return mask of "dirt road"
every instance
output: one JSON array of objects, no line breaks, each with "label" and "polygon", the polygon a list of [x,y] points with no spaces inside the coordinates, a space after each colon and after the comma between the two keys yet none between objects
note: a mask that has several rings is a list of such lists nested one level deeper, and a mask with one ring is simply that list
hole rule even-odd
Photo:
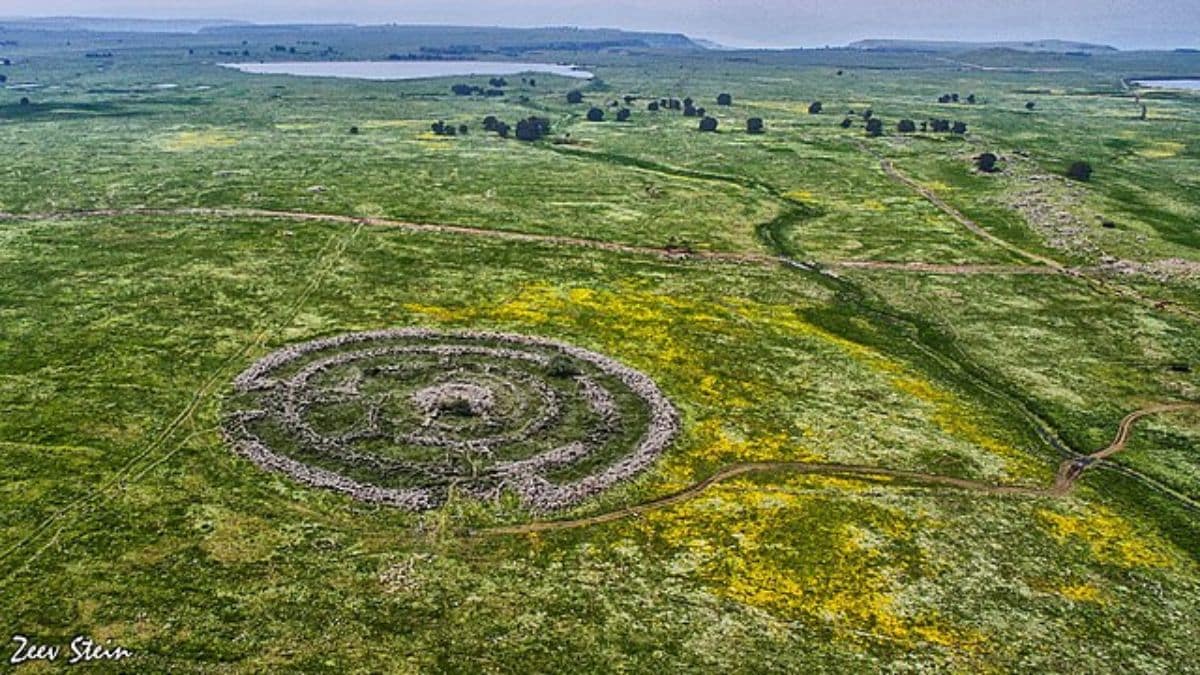
[{"label": "dirt road", "polygon": [[1060,498],[1069,495],[1085,472],[1124,449],[1137,422],[1148,416],[1161,413],[1200,410],[1200,403],[1171,403],[1151,406],[1131,413],[1120,422],[1117,433],[1110,445],[1090,455],[1063,461],[1051,486],[998,485],[922,472],[875,467],[830,463],[776,462],[743,463],[727,466],[711,476],[678,492],[636,505],[597,515],[578,519],[542,521],[480,530],[473,534],[488,536],[514,535],[581,528],[615,521],[639,515],[648,511],[665,508],[697,497],[714,485],[742,476],[757,473],[784,472],[806,475],[822,475],[893,479],[916,485],[964,490],[991,495],[1011,495],[1031,497]]}]

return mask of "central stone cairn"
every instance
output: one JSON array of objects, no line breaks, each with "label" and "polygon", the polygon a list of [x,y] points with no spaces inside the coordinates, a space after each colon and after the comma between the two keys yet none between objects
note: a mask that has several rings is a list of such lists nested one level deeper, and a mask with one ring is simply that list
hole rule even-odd
[{"label": "central stone cairn", "polygon": [[287,347],[266,356],[235,379],[231,413],[226,416],[222,430],[232,448],[264,469],[284,473],[303,484],[340,491],[360,500],[417,511],[441,506],[452,490],[482,500],[494,500],[510,490],[531,510],[549,511],[572,506],[648,468],[667,448],[680,428],[676,411],[650,378],[600,354],[543,338],[487,332],[443,332],[414,328],[348,334]]}]

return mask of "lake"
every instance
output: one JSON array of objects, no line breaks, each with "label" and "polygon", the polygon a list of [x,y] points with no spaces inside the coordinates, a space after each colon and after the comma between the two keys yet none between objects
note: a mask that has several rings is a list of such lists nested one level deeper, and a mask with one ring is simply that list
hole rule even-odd
[{"label": "lake", "polygon": [[1194,90],[1200,90],[1200,79],[1178,79],[1174,80],[1134,80],[1132,84],[1152,88],[1164,88]]},{"label": "lake", "polygon": [[591,73],[578,69],[574,66],[539,63],[484,61],[332,61],[320,62],[227,63],[219,65],[252,74],[276,74],[312,77],[325,77],[376,80],[403,80],[472,75],[500,76],[534,72],[580,79],[589,79],[595,76]]}]

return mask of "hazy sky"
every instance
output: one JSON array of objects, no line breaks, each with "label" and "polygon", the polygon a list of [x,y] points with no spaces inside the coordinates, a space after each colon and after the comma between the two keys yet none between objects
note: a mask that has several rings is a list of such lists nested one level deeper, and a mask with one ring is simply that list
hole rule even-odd
[{"label": "hazy sky", "polygon": [[898,37],[979,40],[1057,38],[1102,42],[1124,47],[1200,47],[1200,0],[485,0],[53,0],[0,0],[0,15],[48,16],[53,15],[241,19],[263,22],[426,23],[521,26],[544,25],[603,26],[681,32],[739,46],[812,46],[835,45],[866,37]]}]

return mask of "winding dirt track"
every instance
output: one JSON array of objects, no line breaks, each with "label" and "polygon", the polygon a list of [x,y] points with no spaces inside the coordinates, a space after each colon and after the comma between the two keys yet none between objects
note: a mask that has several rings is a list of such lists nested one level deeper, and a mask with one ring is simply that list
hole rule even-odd
[{"label": "winding dirt track", "polygon": [[683,259],[696,259],[745,264],[774,265],[778,263],[777,257],[764,254],[690,250],[631,245],[592,239],[446,224],[422,223],[384,218],[247,208],[127,208],[20,214],[0,212],[0,220],[38,221],[67,220],[74,218],[110,218],[134,216],[163,217],[182,216],[224,218],[248,218],[283,219],[304,222],[319,222],[401,229],[418,232],[465,235],[476,237],[595,249],[615,252]]},{"label": "winding dirt track", "polygon": [[905,185],[964,227],[982,239],[1031,261],[1045,266],[1058,273],[1067,272],[1067,268],[1055,260],[1023,249],[991,233],[944,200],[930,189],[899,171],[891,160],[880,156],[875,153],[871,153],[879,159],[882,170],[892,179]]},{"label": "winding dirt track", "polygon": [[[41,221],[134,216],[163,217],[190,216],[194,217],[283,219],[304,222],[320,222],[402,229],[418,232],[439,233],[601,250],[622,253],[662,257],[675,260],[697,260],[749,265],[772,266],[782,263],[780,257],[766,254],[695,250],[622,244],[602,240],[456,225],[412,222],[385,218],[246,208],[185,208],[145,208],[102,209],[22,214],[0,212],[0,221]],[[923,273],[938,275],[1039,275],[1058,274],[1061,270],[1038,265],[996,264],[955,264],[858,260],[843,261],[815,261],[802,263],[806,268],[817,269]]]},{"label": "winding dirt track", "polygon": [[1033,262],[1043,265],[1054,273],[1081,279],[1096,290],[1151,306],[1156,310],[1169,311],[1195,321],[1200,319],[1200,313],[1177,302],[1147,296],[1134,289],[1109,283],[1093,274],[1084,274],[1090,270],[1067,267],[1055,260],[1021,248],[991,233],[943,199],[930,189],[898,170],[892,161],[859,142],[859,148],[878,159],[882,170],[892,179],[907,186],[944,213],[979,237]]},{"label": "winding dirt track", "polygon": [[921,486],[951,488],[991,495],[1009,495],[1033,497],[1060,498],[1070,494],[1083,474],[1098,463],[1120,452],[1126,447],[1134,426],[1140,420],[1150,415],[1200,409],[1200,403],[1171,403],[1151,406],[1129,414],[1120,423],[1114,440],[1105,448],[1090,455],[1066,460],[1061,463],[1053,484],[1045,488],[1017,485],[998,485],[922,472],[832,463],[774,462],[743,463],[727,466],[711,476],[678,492],[636,505],[589,517],[569,520],[543,521],[479,530],[472,534],[488,536],[515,535],[582,528],[620,520],[667,507],[695,498],[713,486],[740,476],[757,473],[786,472],[809,475],[851,476],[872,479],[894,479]]}]

